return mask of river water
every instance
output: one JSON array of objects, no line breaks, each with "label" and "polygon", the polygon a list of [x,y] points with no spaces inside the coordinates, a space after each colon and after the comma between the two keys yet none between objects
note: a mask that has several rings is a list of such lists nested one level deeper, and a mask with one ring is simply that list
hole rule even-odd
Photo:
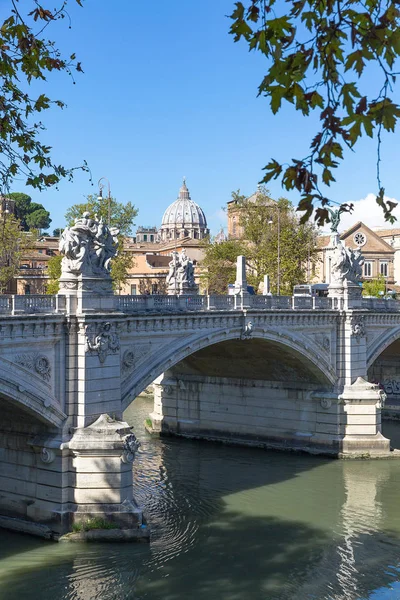
[{"label": "river water", "polygon": [[[340,600],[400,600],[400,460],[360,461],[340,461],[305,455],[288,454],[172,438],[154,439],[144,432],[143,421],[151,410],[151,400],[138,398],[126,414],[142,444],[134,465],[136,498],[145,507],[152,534],[151,544],[58,544],[0,530],[0,600],[142,600]],[[400,448],[400,423],[385,423],[385,431]]]}]

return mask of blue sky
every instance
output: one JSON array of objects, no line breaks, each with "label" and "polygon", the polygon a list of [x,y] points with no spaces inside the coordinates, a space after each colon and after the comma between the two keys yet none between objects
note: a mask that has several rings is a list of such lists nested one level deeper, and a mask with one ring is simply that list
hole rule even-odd
[{"label": "blue sky", "polygon": [[[273,117],[266,98],[257,98],[257,88],[265,72],[263,57],[248,52],[244,43],[235,44],[228,32],[230,21],[226,16],[232,12],[233,0],[155,0],[148,2],[137,0],[86,0],[82,9],[71,2],[69,6],[72,28],[65,21],[56,24],[49,32],[64,52],[75,52],[82,63],[84,74],[76,74],[76,85],[63,73],[52,76],[45,90],[51,97],[65,100],[68,106],[66,110],[53,109],[43,116],[48,129],[44,138],[53,146],[55,159],[69,166],[78,165],[85,158],[89,163],[95,184],[92,188],[86,174],[77,174],[73,183],[63,182],[58,188],[41,193],[29,190],[15,181],[14,191],[26,191],[50,210],[53,221],[51,228],[64,225],[64,213],[71,204],[82,201],[87,193],[97,193],[97,180],[104,175],[110,180],[112,193],[119,201],[132,201],[139,209],[137,224],[160,224],[164,210],[176,197],[184,175],[193,199],[203,207],[213,232],[217,232],[224,219],[221,207],[230,199],[231,191],[240,188],[243,193],[252,194],[262,176],[262,167],[273,157],[283,161],[306,155],[310,140],[317,124],[315,120],[303,118],[289,106]],[[364,139],[337,174],[337,182],[331,189],[331,199],[340,202],[357,201],[376,191],[375,167],[376,159],[375,143]],[[388,197],[400,199],[400,147],[398,134],[384,138],[382,175]],[[296,205],[298,198],[297,193],[285,194],[277,181],[270,184],[272,196],[287,195]],[[372,225],[380,215],[371,212]]]}]

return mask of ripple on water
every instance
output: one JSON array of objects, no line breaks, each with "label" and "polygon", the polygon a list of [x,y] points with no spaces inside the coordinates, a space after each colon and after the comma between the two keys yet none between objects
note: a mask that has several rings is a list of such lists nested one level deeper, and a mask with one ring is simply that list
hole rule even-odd
[{"label": "ripple on water", "polygon": [[135,497],[145,508],[152,531],[151,545],[54,545],[9,533],[0,533],[0,600],[92,600],[145,600],[294,600],[382,600],[399,598],[400,514],[398,503],[400,492],[400,464],[390,461],[352,463],[291,455],[169,438],[159,439],[149,438],[141,425],[150,410],[148,402],[137,401],[133,417],[136,433],[142,444],[134,465]]}]

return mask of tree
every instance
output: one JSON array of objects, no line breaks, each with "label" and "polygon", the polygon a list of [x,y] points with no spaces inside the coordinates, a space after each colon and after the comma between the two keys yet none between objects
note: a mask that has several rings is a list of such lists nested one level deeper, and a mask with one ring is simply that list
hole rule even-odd
[{"label": "tree", "polygon": [[46,294],[57,294],[59,290],[59,279],[61,276],[61,262],[63,257],[60,255],[55,255],[50,258],[48,262],[48,273],[49,279]]},{"label": "tree", "polygon": [[127,280],[129,273],[129,269],[133,266],[134,262],[132,253],[130,253],[123,249],[123,240],[120,240],[121,250],[119,250],[118,255],[112,260],[111,265],[111,275],[113,282],[113,289],[120,294],[122,288],[124,284]]},{"label": "tree", "polygon": [[[110,202],[111,226],[116,227],[120,230],[119,241],[119,248],[118,255],[111,261],[111,275],[113,279],[114,289],[119,291],[127,279],[129,269],[133,264],[133,259],[132,255],[124,250],[124,238],[130,234],[134,225],[134,220],[139,212],[131,202],[124,204],[119,202],[115,199],[111,197]],[[88,195],[85,203],[76,204],[69,208],[65,216],[68,225],[73,225],[76,218],[81,217],[84,212],[88,212],[93,218],[96,215],[106,221],[108,217],[108,204],[107,200],[101,199],[94,195]]]},{"label": "tree", "polygon": [[367,280],[363,282],[362,290],[363,296],[368,296],[381,297],[385,295],[386,289],[386,284],[385,277],[381,274],[376,278],[371,280]]},{"label": "tree", "polygon": [[[65,58],[52,40],[46,37],[48,28],[51,24],[63,19],[70,20],[67,11],[68,0],[62,0],[56,8],[46,9],[36,0],[23,3],[18,0],[11,0],[12,9],[0,28],[0,81],[1,85],[0,100],[0,189],[4,193],[9,190],[11,182],[17,177],[25,179],[25,184],[38,189],[44,189],[57,183],[64,177],[72,178],[75,169],[56,164],[51,157],[51,147],[42,142],[40,138],[45,127],[38,115],[53,106],[65,108],[63,100],[51,100],[43,91],[47,76],[54,71],[67,73],[73,79],[73,71],[82,72],[81,64],[76,60],[75,53]],[[29,90],[32,83],[40,92],[38,96],[31,96]],[[87,166],[85,162],[80,168],[87,171]],[[75,0],[81,7],[83,0]]]},{"label": "tree", "polygon": [[43,208],[30,212],[26,217],[27,226],[29,230],[34,229],[39,229],[37,230],[46,229],[50,226],[51,221],[50,214],[48,211]]},{"label": "tree", "polygon": [[13,192],[6,196],[15,202],[16,217],[20,220],[23,229],[26,231],[33,229],[47,229],[50,225],[51,221],[50,214],[44,207],[42,204],[33,202],[31,197],[25,193]]},{"label": "tree", "polygon": [[237,256],[245,254],[245,248],[242,241],[232,239],[218,243],[214,240],[206,239],[203,245],[205,252],[204,258],[201,262],[201,267],[204,268],[204,272],[201,276],[201,281],[207,289],[209,294],[227,294],[228,284],[234,283],[236,279],[236,266]]},{"label": "tree", "polygon": [[[280,287],[279,292],[285,294],[292,294],[293,286],[306,281],[317,259],[317,250],[316,245],[317,231],[313,224],[300,222],[290,202],[286,198],[281,198],[277,201],[271,199],[268,190],[260,187],[255,199],[249,200],[235,192],[232,197],[236,200],[239,212],[239,222],[243,229],[243,239],[246,244],[245,256],[254,269],[248,276],[249,281],[257,290],[266,273],[270,276],[272,292],[277,292],[279,271]],[[279,261],[278,258],[278,244],[279,246]]]},{"label": "tree", "polygon": [[22,231],[20,223],[13,214],[3,214],[0,220],[0,293],[4,293],[7,289],[9,282],[18,274],[21,260],[28,249],[32,247],[37,235],[33,233],[27,234]]},{"label": "tree", "polygon": [[[396,219],[392,214],[395,203],[384,200],[384,188],[380,180],[380,144],[383,130],[393,132],[400,116],[400,106],[391,100],[396,78],[395,66],[400,55],[400,13],[398,0],[367,0],[363,4],[352,1],[289,0],[278,5],[275,0],[248,0],[235,2],[230,31],[236,42],[243,38],[251,49],[261,52],[268,59],[268,71],[259,87],[259,94],[269,98],[272,112],[277,114],[284,100],[294,105],[295,109],[306,115],[315,110],[319,111],[321,127],[311,141],[309,154],[302,158],[293,159],[285,165],[272,158],[265,168],[264,184],[279,177],[286,190],[296,189],[302,194],[297,210],[304,211],[303,222],[309,218],[316,204],[320,204],[315,213],[316,220],[320,226],[329,221],[329,199],[321,188],[335,181],[333,171],[344,157],[344,148],[353,149],[363,134],[377,138],[377,179],[378,187],[377,202],[382,208],[386,219],[392,222]],[[361,76],[367,72],[372,73],[374,89],[370,96],[366,94]],[[344,203],[341,210],[348,210],[352,207]]]},{"label": "tree", "polygon": [[53,237],[60,237],[62,232],[62,229],[61,228],[57,228],[53,230]]},{"label": "tree", "polygon": [[[115,199],[111,197],[110,202],[111,226],[118,227],[122,236],[129,236],[132,232],[132,227],[135,225],[134,220],[139,212],[131,202],[124,204],[119,202]],[[103,221],[107,222],[108,214],[108,204],[107,199],[100,199],[95,195],[87,195],[86,202],[73,205],[66,211],[65,218],[68,225],[73,225],[76,219],[81,217],[84,212],[88,212],[92,216],[97,215],[98,218],[103,218]]]}]

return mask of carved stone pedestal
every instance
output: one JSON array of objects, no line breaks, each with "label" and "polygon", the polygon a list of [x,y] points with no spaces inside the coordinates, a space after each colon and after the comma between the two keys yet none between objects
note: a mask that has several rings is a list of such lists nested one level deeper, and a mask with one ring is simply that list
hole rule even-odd
[{"label": "carved stone pedestal", "polygon": [[362,286],[352,283],[348,281],[344,281],[344,309],[346,310],[360,308],[362,307]]},{"label": "carved stone pedestal", "polygon": [[132,464],[139,444],[127,423],[114,420],[107,414],[103,414],[90,426],[76,429],[70,441],[65,445],[72,455],[71,461],[72,467],[70,486],[71,490],[71,523],[84,522],[97,516],[125,528],[130,528],[140,527],[143,523],[143,513],[134,501],[132,487]]},{"label": "carved stone pedestal", "polygon": [[112,281],[110,276],[86,276],[81,274],[77,276],[69,275],[65,275],[60,278],[60,294],[67,296],[67,312],[72,313],[76,312],[83,313],[114,310],[115,303],[112,285]]},{"label": "carved stone pedestal", "polygon": [[381,410],[386,396],[377,384],[370,383],[360,376],[352,385],[345,386],[344,391],[339,398],[344,404],[344,437],[342,441],[342,451],[344,455],[357,456],[385,455],[390,453],[390,441],[381,434]]},{"label": "carved stone pedestal", "polygon": [[199,289],[197,285],[192,285],[187,282],[183,282],[179,284],[178,294],[181,295],[197,295],[199,291]]}]

